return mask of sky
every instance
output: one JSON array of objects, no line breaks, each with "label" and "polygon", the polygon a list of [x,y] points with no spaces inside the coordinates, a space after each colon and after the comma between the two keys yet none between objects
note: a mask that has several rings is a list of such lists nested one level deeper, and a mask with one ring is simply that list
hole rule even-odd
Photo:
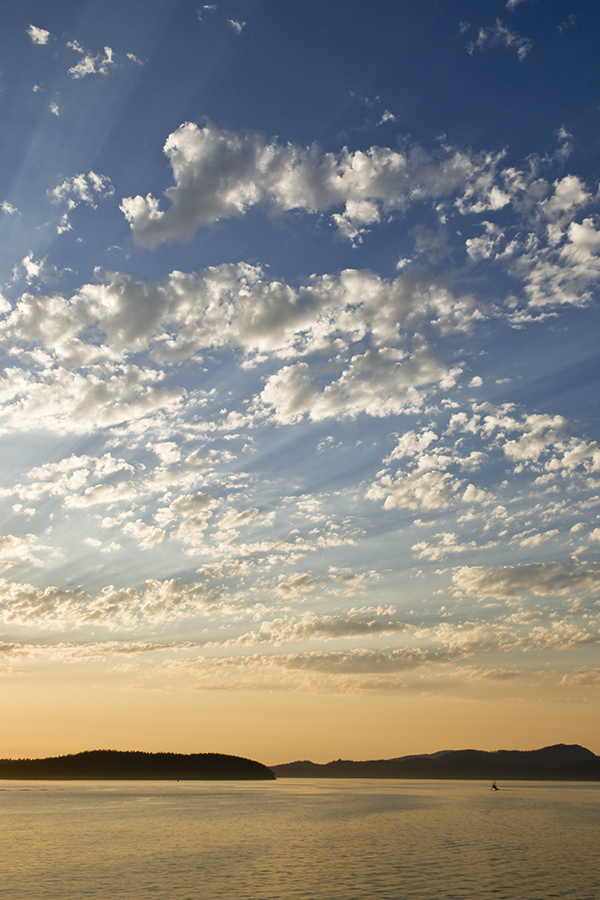
[{"label": "sky", "polygon": [[289,0],[222,0],[210,5],[181,0],[23,0],[0,10],[0,443],[3,463],[0,473],[0,757],[41,756],[98,748],[234,753],[274,764],[296,759],[381,758],[465,747],[531,749],[554,743],[579,743],[600,754],[600,502],[598,277],[600,273],[600,9],[585,0]]}]

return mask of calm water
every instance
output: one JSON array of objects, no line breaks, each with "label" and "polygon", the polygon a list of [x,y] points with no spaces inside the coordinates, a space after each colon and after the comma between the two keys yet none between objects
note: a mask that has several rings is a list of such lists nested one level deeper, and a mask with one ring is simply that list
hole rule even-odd
[{"label": "calm water", "polygon": [[549,900],[553,898],[600,899],[600,785],[512,782],[495,794],[482,782],[283,780],[269,783],[0,782],[0,896],[9,900],[71,900],[75,898],[183,900],[335,900],[372,900],[376,898],[434,900]]}]

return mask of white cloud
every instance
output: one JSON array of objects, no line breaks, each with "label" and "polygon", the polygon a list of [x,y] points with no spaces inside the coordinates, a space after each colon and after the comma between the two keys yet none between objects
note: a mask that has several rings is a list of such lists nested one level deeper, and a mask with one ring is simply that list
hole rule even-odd
[{"label": "white cloud", "polygon": [[7,215],[13,215],[18,213],[18,209],[11,204],[5,199],[0,205],[0,209]]},{"label": "white cloud", "polygon": [[523,435],[517,440],[506,441],[503,446],[504,451],[508,457],[514,460],[537,460],[547,447],[558,442],[567,424],[563,416],[535,415],[529,415],[517,426],[523,429]]},{"label": "white cloud", "polygon": [[[83,203],[96,210],[98,200],[114,194],[114,189],[108,176],[98,175],[91,170],[87,175],[79,174],[67,179],[48,192],[55,203],[65,203],[69,212]],[[64,213],[57,229],[60,234],[71,229],[68,218],[68,213]]]},{"label": "white cloud", "polygon": [[140,520],[136,520],[133,522],[126,523],[123,527],[123,533],[136,539],[139,544],[141,550],[150,550],[163,540],[164,536],[164,531],[156,526],[149,525]]},{"label": "white cloud", "polygon": [[0,422],[0,430],[24,431],[36,426],[57,433],[87,433],[123,422],[131,423],[155,414],[160,410],[174,410],[181,404],[184,394],[182,388],[166,389],[153,384],[160,376],[155,372],[131,366],[109,373],[90,373],[86,375],[60,368],[50,369],[37,378],[36,374],[15,368],[7,369],[0,379],[0,394],[4,401]]},{"label": "white cloud", "polygon": [[[0,326],[0,340],[15,353],[17,345],[35,341],[65,366],[95,365],[103,359],[109,370],[130,354],[148,350],[155,361],[178,362],[211,347],[241,348],[246,354],[270,354],[272,359],[298,357],[298,361],[278,369],[267,378],[256,408],[284,423],[308,415],[315,420],[353,416],[363,412],[380,417],[415,408],[422,403],[421,391],[450,390],[461,370],[447,367],[419,330],[424,329],[432,335],[466,331],[481,316],[470,297],[453,297],[447,289],[404,274],[389,282],[367,272],[347,270],[336,276],[315,276],[297,289],[279,281],[268,281],[261,270],[244,264],[213,267],[198,276],[175,271],[165,283],[137,283],[118,272],[105,276],[104,283],[86,284],[72,297],[23,294],[11,315]],[[59,186],[58,196],[72,203],[95,201],[86,176],[77,190],[71,180]],[[28,255],[23,262],[29,279],[42,279],[44,265]],[[370,343],[371,349],[353,353],[356,342]],[[326,355],[331,361],[325,378],[319,368]]]},{"label": "white cloud", "polygon": [[514,539],[522,547],[536,547],[545,542],[559,535],[558,529],[552,529],[544,532],[530,533],[523,535],[517,535]]},{"label": "white cloud", "polygon": [[260,203],[279,211],[300,209],[313,213],[336,207],[344,208],[331,219],[350,240],[358,240],[366,226],[378,222],[384,210],[401,210],[427,198],[447,198],[457,193],[460,212],[497,208],[509,202],[509,196],[494,183],[500,157],[489,154],[471,155],[446,147],[436,157],[416,146],[404,152],[376,146],[352,153],[345,148],[337,155],[268,140],[256,132],[234,133],[210,124],[200,127],[192,123],[185,123],[169,136],[163,148],[173,169],[175,185],[164,192],[172,205],[165,211],[160,209],[159,201],[152,195],[123,198],[121,208],[139,244],[152,247],[163,241],[190,237],[197,229],[227,217],[243,215],[248,209]]},{"label": "white cloud", "polygon": [[245,22],[241,22],[237,20],[228,19],[228,23],[234,30],[237,34],[241,33],[246,24]]},{"label": "white cloud", "polygon": [[590,443],[583,442],[577,439],[571,438],[562,442],[553,458],[546,463],[545,468],[550,472],[563,470],[563,472],[572,471],[581,466],[584,472],[591,473],[600,471],[600,448],[596,442]]},{"label": "white cloud", "polygon": [[278,592],[287,598],[294,598],[303,593],[311,592],[319,582],[306,573],[301,573],[287,580],[280,581],[276,588]]},{"label": "white cloud", "polygon": [[321,390],[310,374],[308,364],[302,363],[285,367],[269,378],[261,395],[261,401],[267,408],[271,408],[277,421],[290,423],[298,420],[306,413],[315,421],[331,417],[355,416],[362,412],[374,416],[386,416],[399,413],[420,406],[420,401],[415,388],[437,384],[442,387],[451,385],[459,371],[445,368],[430,348],[423,347],[409,356],[392,349],[382,349],[351,357],[347,366],[338,379],[332,381]]},{"label": "white cloud", "polygon": [[54,267],[50,266],[47,262],[47,257],[35,260],[31,250],[21,261],[20,265],[16,266],[13,271],[13,279],[15,280],[19,277],[21,270],[24,270],[26,280],[28,284],[35,280],[43,280],[53,275],[55,271]]},{"label": "white cloud", "polygon": [[109,46],[104,47],[104,52],[95,56],[86,53],[77,41],[69,41],[67,46],[82,56],[82,59],[75,65],[68,69],[68,74],[75,79],[80,79],[92,74],[107,74],[110,66],[115,65],[113,50]]},{"label": "white cloud", "polygon": [[561,219],[564,213],[571,214],[574,209],[587,203],[591,198],[585,186],[577,176],[568,175],[554,182],[554,192],[540,203],[540,210],[547,218],[555,221]]},{"label": "white cloud", "polygon": [[208,590],[202,583],[193,583],[178,579],[162,581],[150,579],[143,590],[139,591],[132,588],[116,589],[110,584],[95,595],[81,589],[63,590],[56,587],[48,587],[42,590],[29,584],[18,584],[0,578],[0,620],[9,623],[42,627],[53,627],[67,623],[74,627],[97,625],[113,628],[133,625],[138,621],[165,622],[184,617],[201,614],[221,604],[221,592]]},{"label": "white cloud", "polygon": [[27,32],[33,44],[43,45],[47,44],[50,36],[50,32],[42,28],[40,28],[30,24],[27,30]]},{"label": "white cloud", "polygon": [[165,514],[165,519],[178,522],[176,536],[183,544],[194,547],[203,546],[206,542],[205,534],[208,522],[212,515],[216,502],[212,496],[202,492],[198,492],[194,494],[182,495],[172,502]]},{"label": "white cloud", "polygon": [[239,643],[253,643],[272,642],[277,644],[284,643],[358,638],[370,635],[397,634],[410,631],[410,625],[386,615],[381,611],[366,613],[359,611],[351,611],[346,615],[317,615],[313,613],[306,613],[298,619],[288,618],[281,618],[262,623],[260,631],[245,635],[239,639]]},{"label": "white cloud", "polygon": [[432,470],[418,470],[392,479],[391,475],[384,475],[368,489],[367,496],[372,499],[384,499],[384,509],[438,509],[446,507],[461,484],[453,479],[449,473]]},{"label": "white cloud", "polygon": [[535,563],[504,567],[496,569],[481,567],[461,567],[454,572],[453,581],[459,591],[484,599],[488,597],[501,600],[511,600],[528,593],[542,598],[555,595],[572,596],[581,591],[595,594],[600,592],[600,567],[593,565],[586,566],[573,561],[565,562]]},{"label": "white cloud", "polygon": [[112,183],[108,177],[90,171],[87,175],[79,174],[65,180],[60,184],[48,192],[56,202],[66,202],[70,210],[80,203],[84,203],[95,208],[98,198],[109,196],[114,193]]},{"label": "white cloud", "polygon": [[563,304],[583,306],[590,302],[600,274],[600,249],[598,224],[594,218],[588,217],[580,223],[571,221],[565,231],[561,226],[557,228],[556,238],[547,246],[533,245],[531,250],[525,252],[518,261],[518,271],[524,274],[525,288],[531,307],[538,308]]},{"label": "white cloud", "polygon": [[31,565],[38,566],[42,565],[40,559],[35,556],[31,549],[38,550],[38,541],[34,534],[30,534],[23,536],[17,536],[9,534],[0,535],[0,569],[17,569],[27,567]]},{"label": "white cloud", "polygon": [[459,542],[456,534],[446,532],[435,536],[439,539],[437,544],[431,544],[427,542],[420,542],[412,546],[412,550],[419,559],[428,559],[436,561],[450,554],[458,554],[481,549],[480,545],[476,541],[464,542]]},{"label": "white cloud", "polygon": [[437,441],[438,437],[436,433],[429,429],[418,434],[414,431],[408,431],[399,439],[395,448],[386,461],[387,462],[406,456],[419,456],[429,447],[431,443]]},{"label": "white cloud", "polygon": [[[562,493],[563,486],[556,483],[555,472],[572,479],[572,490],[585,489],[585,480],[576,487],[576,480],[600,470],[600,450],[595,443],[588,444],[570,436],[567,421],[561,416],[517,414],[516,408],[508,405],[498,408],[486,403],[473,406],[476,412],[456,411],[458,404],[449,404],[449,424],[445,428],[443,418],[439,417],[435,431],[424,424],[420,431],[410,430],[397,439],[396,445],[383,460],[383,466],[367,492],[369,499],[384,500],[384,509],[442,509],[452,503],[469,505],[473,508],[460,519],[465,522],[487,509],[485,531],[491,529],[495,511],[489,512],[492,505],[506,513],[505,507],[498,503],[499,492],[504,492],[514,474],[524,476],[528,472],[531,486],[546,491],[548,495]],[[558,536],[560,532],[544,523],[537,536],[526,530],[512,539],[522,541],[522,547],[533,547]],[[499,483],[490,482],[489,471],[494,471]],[[504,527],[513,520],[504,514]]]}]

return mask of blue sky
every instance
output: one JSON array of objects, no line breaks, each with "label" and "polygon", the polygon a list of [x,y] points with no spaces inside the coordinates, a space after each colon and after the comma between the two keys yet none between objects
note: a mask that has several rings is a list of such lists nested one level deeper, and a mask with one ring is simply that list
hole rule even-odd
[{"label": "blue sky", "polygon": [[[279,761],[293,756],[390,755],[467,744],[536,746],[556,740],[585,743],[600,753],[596,709],[600,670],[600,450],[598,439],[597,285],[600,268],[598,13],[591,3],[530,0],[455,2],[180,2],[17,3],[1,13],[0,320],[2,477],[0,670],[13,719],[4,754],[73,749],[74,738],[152,749],[222,749]],[[170,747],[151,728],[170,702]],[[259,708],[264,726],[258,736],[248,710]],[[53,685],[54,719],[43,698]],[[189,731],[195,715],[211,723]]]}]

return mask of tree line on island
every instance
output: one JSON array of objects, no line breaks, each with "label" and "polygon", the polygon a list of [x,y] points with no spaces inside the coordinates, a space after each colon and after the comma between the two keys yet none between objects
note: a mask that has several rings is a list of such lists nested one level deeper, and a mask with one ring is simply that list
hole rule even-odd
[{"label": "tree line on island", "polygon": [[442,751],[430,754],[412,755],[386,760],[352,761],[340,759],[321,765],[305,760],[270,767],[278,778],[367,778],[418,779],[474,779],[600,781],[600,757],[582,746],[559,744],[531,751],[514,751],[500,750],[491,752],[478,750]]},{"label": "tree line on island", "polygon": [[172,753],[152,753],[136,751],[94,750],[69,755],[39,759],[0,760],[0,779],[41,780],[272,780],[276,777],[271,769],[261,763],[241,757],[215,753],[182,754]]},{"label": "tree line on island", "polygon": [[41,759],[0,760],[0,779],[27,780],[271,780],[277,778],[370,778],[415,779],[536,780],[600,781],[600,757],[582,746],[560,744],[531,751],[495,751],[463,750],[404,756],[393,759],[358,761],[340,759],[320,765],[306,760],[271,766],[245,758],[217,753],[184,754],[131,751],[98,750]]}]

